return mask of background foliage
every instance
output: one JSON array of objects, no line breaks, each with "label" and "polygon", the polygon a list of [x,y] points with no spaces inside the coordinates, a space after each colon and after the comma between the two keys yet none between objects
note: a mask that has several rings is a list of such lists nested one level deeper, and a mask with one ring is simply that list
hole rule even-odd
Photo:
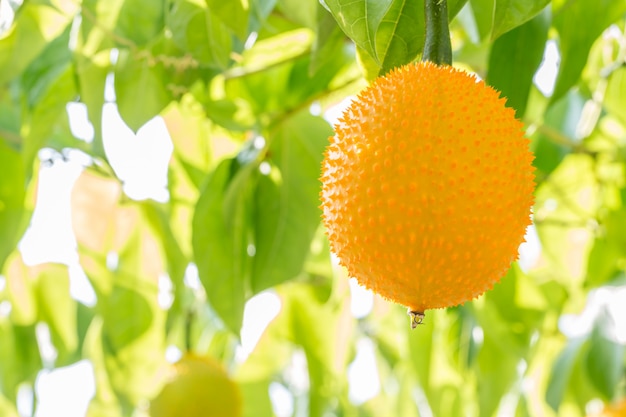
[{"label": "background foliage", "polygon": [[[332,128],[322,116],[327,109],[365,86],[367,80],[419,57],[424,39],[423,0],[28,0],[8,0],[0,36],[0,416],[16,416],[16,396],[21,387],[33,385],[42,369],[60,368],[86,358],[93,364],[97,391],[88,409],[88,416],[144,415],[146,402],[159,391],[166,347],[190,348],[221,360],[244,391],[244,416],[272,416],[276,412],[267,390],[278,383],[290,392],[296,416],[493,416],[577,416],[626,396],[624,319],[607,300],[625,284],[626,252],[626,0],[449,0],[454,63],[473,71],[502,92],[525,124],[536,155],[537,183],[534,225],[541,254],[520,267],[516,263],[495,290],[464,306],[428,313],[426,325],[411,333],[403,308],[376,299],[369,315],[355,317],[351,312],[347,277],[332,265],[320,221],[318,202],[320,160]],[[82,150],[85,168],[72,188],[72,217],[79,262],[97,297],[90,306],[70,296],[71,269],[63,263],[26,264],[17,248],[34,212],[41,166],[74,158]],[[159,114],[172,138],[173,150],[168,167],[167,200],[130,200],[124,192],[107,145],[103,113],[112,104],[134,132]],[[235,356],[247,300],[266,289],[279,295],[283,306],[248,357]],[[365,377],[379,380],[380,390],[363,404],[350,395],[346,370],[363,342],[374,347],[377,372]],[[560,61],[553,88],[539,89],[533,80],[548,44],[557,49]],[[68,102],[85,106],[94,134],[85,141],[71,127]],[[46,358],[36,328],[47,327],[56,354]],[[173,298],[165,306],[158,300],[163,281],[171,282]],[[294,360],[305,357],[304,385],[293,376]],[[202,288],[190,285],[191,264],[196,266]]]}]

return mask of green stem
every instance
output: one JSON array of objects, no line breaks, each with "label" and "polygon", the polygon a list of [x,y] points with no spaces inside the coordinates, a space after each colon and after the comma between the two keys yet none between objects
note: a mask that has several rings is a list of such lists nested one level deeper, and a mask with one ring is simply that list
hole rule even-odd
[{"label": "green stem", "polygon": [[425,42],[422,61],[430,61],[439,65],[452,65],[452,54],[448,21],[447,0],[425,0],[424,4],[425,26]]},{"label": "green stem", "polygon": [[191,306],[187,312],[185,323],[184,340],[186,352],[192,352],[192,327],[193,321],[195,317],[195,309]]}]

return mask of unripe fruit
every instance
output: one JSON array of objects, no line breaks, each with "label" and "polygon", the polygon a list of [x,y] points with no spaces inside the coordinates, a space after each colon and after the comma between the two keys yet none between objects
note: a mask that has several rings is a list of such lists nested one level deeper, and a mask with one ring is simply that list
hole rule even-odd
[{"label": "unripe fruit", "polygon": [[376,80],[357,97],[339,120],[323,161],[321,196],[324,222],[333,251],[351,276],[373,291],[416,312],[457,305],[473,299],[492,287],[505,273],[515,259],[530,219],[534,188],[533,157],[521,123],[495,90],[463,71],[422,61],[399,68]]},{"label": "unripe fruit", "polygon": [[159,394],[150,404],[150,417],[237,417],[241,416],[241,396],[238,386],[228,376],[220,363],[208,357],[201,357],[190,354],[186,354],[180,361],[173,365],[172,372],[168,381]]}]

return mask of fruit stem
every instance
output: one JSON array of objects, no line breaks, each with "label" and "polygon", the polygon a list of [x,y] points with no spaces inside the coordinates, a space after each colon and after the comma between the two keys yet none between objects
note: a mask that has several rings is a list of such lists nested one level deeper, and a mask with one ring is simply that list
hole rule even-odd
[{"label": "fruit stem", "polygon": [[448,21],[447,0],[425,0],[424,5],[425,27],[425,41],[422,61],[430,61],[439,65],[452,65],[452,54]]},{"label": "fruit stem", "polygon": [[414,329],[419,325],[423,324],[423,320],[425,316],[424,312],[422,311],[418,311],[412,310],[409,308],[407,312],[407,313],[410,317],[411,328]]}]

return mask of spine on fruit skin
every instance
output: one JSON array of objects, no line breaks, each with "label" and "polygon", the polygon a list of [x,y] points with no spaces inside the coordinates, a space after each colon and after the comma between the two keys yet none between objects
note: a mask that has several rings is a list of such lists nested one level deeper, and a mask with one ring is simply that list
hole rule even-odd
[{"label": "spine on fruit skin", "polygon": [[424,0],[424,7],[425,29],[425,40],[422,61],[430,61],[439,65],[452,65],[452,54],[448,21],[447,0]]}]

